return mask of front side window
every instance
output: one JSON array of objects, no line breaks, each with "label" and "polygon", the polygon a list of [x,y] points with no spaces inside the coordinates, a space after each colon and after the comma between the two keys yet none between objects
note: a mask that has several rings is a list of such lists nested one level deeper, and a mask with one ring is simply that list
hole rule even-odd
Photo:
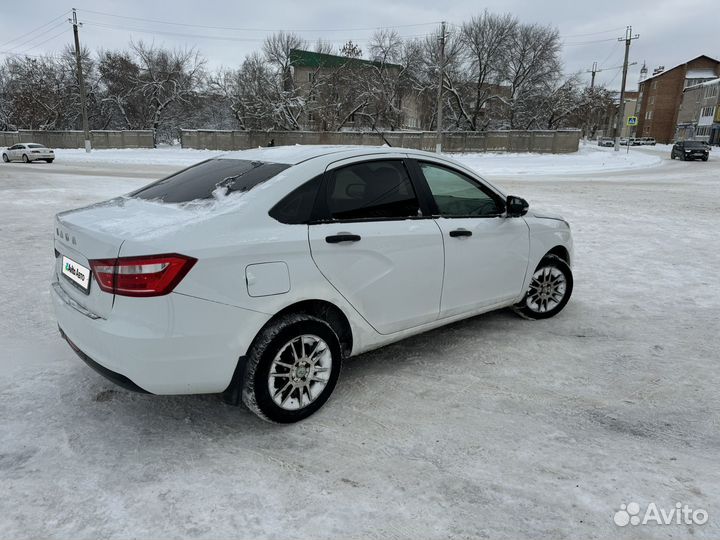
[{"label": "front side window", "polygon": [[416,217],[420,214],[419,202],[404,163],[398,160],[364,162],[347,166],[332,172],[327,187],[327,208],[332,218],[338,220],[374,220]]},{"label": "front side window", "polygon": [[225,194],[248,191],[257,185],[268,180],[290,166],[290,165],[246,160],[217,158],[202,162],[142,188],[129,195],[140,199],[157,200],[168,203],[185,203],[195,200],[210,199],[217,188],[225,188]]},{"label": "front side window", "polygon": [[434,164],[420,162],[420,166],[437,206],[440,215],[446,217],[485,217],[496,216],[502,213],[501,205],[492,195],[484,190],[475,182],[466,176],[449,168]]}]

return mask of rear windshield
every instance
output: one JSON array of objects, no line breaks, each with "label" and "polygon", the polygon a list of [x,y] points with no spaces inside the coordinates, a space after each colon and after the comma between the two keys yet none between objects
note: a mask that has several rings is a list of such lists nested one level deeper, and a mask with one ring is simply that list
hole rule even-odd
[{"label": "rear windshield", "polygon": [[687,148],[704,148],[705,144],[699,141],[685,141],[683,145]]},{"label": "rear windshield", "polygon": [[28,144],[27,147],[31,149],[36,148],[46,148],[42,145],[38,144]]},{"label": "rear windshield", "polygon": [[290,165],[257,161],[217,158],[204,161],[142,188],[129,195],[140,199],[157,200],[169,203],[183,203],[195,200],[212,198],[214,192],[218,187],[226,188],[226,193],[237,192],[244,192],[269,179],[286,169]]}]

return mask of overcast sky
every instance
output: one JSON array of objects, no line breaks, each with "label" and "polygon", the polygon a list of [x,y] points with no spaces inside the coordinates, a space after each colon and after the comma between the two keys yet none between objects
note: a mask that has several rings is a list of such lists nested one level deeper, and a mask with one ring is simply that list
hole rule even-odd
[{"label": "overcast sky", "polygon": [[[339,46],[350,38],[364,50],[374,27],[396,27],[402,37],[423,36],[436,28],[442,19],[457,25],[486,9],[496,13],[510,12],[522,21],[555,25],[563,38],[563,58],[566,73],[586,72],[595,60],[601,68],[615,68],[623,63],[623,45],[616,38],[623,35],[627,24],[641,37],[632,43],[630,61],[635,63],[628,76],[627,90],[636,89],[640,67],[645,60],[651,73],[655,66],[664,65],[668,68],[703,53],[720,59],[718,0],[580,0],[572,1],[490,0],[484,3],[466,0],[452,1],[367,0],[357,1],[261,1],[175,0],[171,2],[144,0],[73,0],[34,0],[30,2],[12,2],[2,0],[0,22],[0,59],[8,52],[38,54],[57,52],[72,39],[71,29],[61,16],[63,10],[75,7],[84,26],[81,30],[81,42],[92,49],[124,47],[130,39],[141,39],[169,46],[196,46],[207,59],[211,68],[237,66],[248,53],[260,48],[264,36],[276,30],[296,31],[312,42],[321,37]],[[620,69],[608,69],[597,75],[596,82],[619,90]]]}]

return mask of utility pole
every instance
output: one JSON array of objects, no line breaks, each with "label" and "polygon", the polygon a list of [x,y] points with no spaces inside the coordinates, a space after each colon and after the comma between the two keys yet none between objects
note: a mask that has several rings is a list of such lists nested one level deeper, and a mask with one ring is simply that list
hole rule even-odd
[{"label": "utility pole", "polygon": [[436,153],[441,153],[442,149],[442,145],[443,101],[444,70],[445,58],[446,23],[442,20],[441,27],[441,33],[439,37],[439,64],[438,68],[439,74],[437,100],[436,125],[437,132]]},{"label": "utility pole", "polygon": [[78,23],[76,9],[72,7],[72,19],[67,19],[73,26],[76,62],[80,96],[85,147],[86,152],[91,153],[91,144],[89,131],[85,89],[84,80],[82,69],[81,57],[78,28],[83,23]]},{"label": "utility pole", "polygon": [[[639,38],[639,34],[632,35],[632,26],[627,26],[625,36],[617,39],[620,41],[625,41],[625,50],[623,67],[622,84],[620,92],[620,100],[618,113],[618,117],[615,124],[614,137],[614,150],[619,152],[619,135],[621,122],[624,122],[624,100],[628,66],[629,52],[631,41]],[[630,145],[629,137],[626,144]]]},{"label": "utility pole", "polygon": [[597,62],[593,62],[592,68],[590,72],[591,74],[591,82],[590,89],[592,90],[594,87],[595,80],[596,74],[598,70]]}]

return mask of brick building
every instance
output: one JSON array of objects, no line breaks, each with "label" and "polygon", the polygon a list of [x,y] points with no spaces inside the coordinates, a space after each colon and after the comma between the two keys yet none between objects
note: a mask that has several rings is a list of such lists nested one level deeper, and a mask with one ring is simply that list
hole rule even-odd
[{"label": "brick building", "polygon": [[716,78],[720,76],[720,61],[709,57],[704,54],[682,64],[655,74],[640,82],[637,114],[638,120],[636,136],[641,137],[654,137],[659,143],[668,143],[672,141],[675,135],[679,111],[682,100],[684,89]]},{"label": "brick building", "polygon": [[682,103],[678,114],[676,140],[698,140],[715,145],[720,144],[720,78],[686,88],[683,93]]}]

